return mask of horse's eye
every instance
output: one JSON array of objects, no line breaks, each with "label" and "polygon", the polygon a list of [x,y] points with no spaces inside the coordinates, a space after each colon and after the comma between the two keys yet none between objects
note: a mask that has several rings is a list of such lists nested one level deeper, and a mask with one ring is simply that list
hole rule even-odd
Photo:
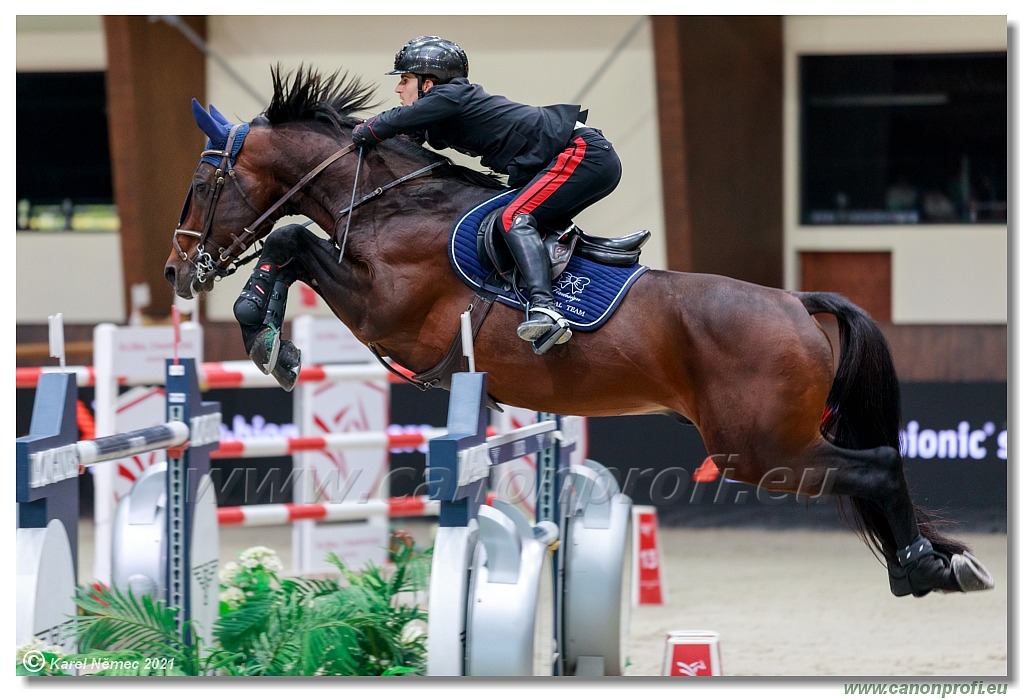
[{"label": "horse's eye", "polygon": [[206,193],[209,189],[209,185],[205,182],[199,182],[195,184],[194,188],[197,194],[202,195]]}]

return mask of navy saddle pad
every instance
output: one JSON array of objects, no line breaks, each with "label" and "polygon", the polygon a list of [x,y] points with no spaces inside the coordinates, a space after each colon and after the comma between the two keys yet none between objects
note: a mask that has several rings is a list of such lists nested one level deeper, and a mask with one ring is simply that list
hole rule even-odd
[{"label": "navy saddle pad", "polygon": [[[639,264],[628,267],[608,266],[573,256],[564,271],[553,283],[553,294],[556,305],[574,330],[595,331],[610,318],[634,282],[650,268]],[[511,189],[495,195],[464,213],[453,227],[448,249],[451,265],[459,277],[474,290],[484,290],[496,294],[498,301],[514,308],[524,309],[527,292],[522,288],[515,290],[486,283],[493,270],[489,262],[481,263],[477,253],[477,232],[482,221],[488,213],[508,203],[519,190]]]}]

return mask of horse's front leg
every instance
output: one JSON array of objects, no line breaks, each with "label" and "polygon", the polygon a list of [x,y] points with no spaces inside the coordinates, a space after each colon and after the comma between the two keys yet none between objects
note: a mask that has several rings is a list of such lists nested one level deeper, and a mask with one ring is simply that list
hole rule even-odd
[{"label": "horse's front leg", "polygon": [[283,340],[281,336],[287,303],[287,296],[290,285],[300,277],[300,263],[295,254],[300,226],[285,226],[268,236],[264,249],[256,266],[234,305],[234,314],[240,326],[246,351],[249,357],[264,374],[272,374],[285,391],[291,391],[296,384],[301,364],[301,353],[291,340]]}]

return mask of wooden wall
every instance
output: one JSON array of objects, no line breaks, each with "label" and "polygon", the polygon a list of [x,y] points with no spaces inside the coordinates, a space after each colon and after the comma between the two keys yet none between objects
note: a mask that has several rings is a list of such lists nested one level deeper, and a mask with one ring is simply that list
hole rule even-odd
[{"label": "wooden wall", "polygon": [[[668,267],[674,270],[722,274],[770,286],[783,286],[783,52],[782,17],[769,16],[659,16],[652,18],[659,103],[662,171]],[[823,251],[803,254],[801,288],[841,292],[860,304],[881,324],[892,347],[899,376],[906,381],[1007,381],[1007,329],[1005,325],[905,325],[892,323],[892,270],[889,252]]]},{"label": "wooden wall", "polygon": [[782,184],[783,160],[783,47],[782,18],[778,16],[659,16],[652,18],[659,102],[662,172],[668,266],[672,269],[721,274],[775,287],[782,286],[783,197]]},{"label": "wooden wall", "polygon": [[[171,247],[172,236],[203,142],[187,107],[193,97],[203,100],[206,90],[206,58],[203,52],[186,40],[176,28],[145,16],[108,15],[103,18],[108,60],[107,85],[114,194],[120,218],[126,309],[131,308],[129,296],[132,285],[145,282],[149,285],[153,320],[166,320],[174,295],[162,272]],[[205,37],[206,17],[186,17],[186,24],[201,37]]]}]

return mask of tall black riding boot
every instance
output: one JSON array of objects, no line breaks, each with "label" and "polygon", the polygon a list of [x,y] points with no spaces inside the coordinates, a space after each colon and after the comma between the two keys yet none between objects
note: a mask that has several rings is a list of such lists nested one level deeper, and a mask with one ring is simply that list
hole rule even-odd
[{"label": "tall black riding boot", "polygon": [[528,319],[517,327],[519,338],[533,342],[545,338],[554,331],[562,330],[554,344],[566,343],[571,337],[572,333],[563,317],[555,307],[551,289],[551,268],[548,256],[534,218],[528,214],[521,214],[516,216],[509,230],[505,233],[504,238],[520,272],[529,295],[526,313]]}]

